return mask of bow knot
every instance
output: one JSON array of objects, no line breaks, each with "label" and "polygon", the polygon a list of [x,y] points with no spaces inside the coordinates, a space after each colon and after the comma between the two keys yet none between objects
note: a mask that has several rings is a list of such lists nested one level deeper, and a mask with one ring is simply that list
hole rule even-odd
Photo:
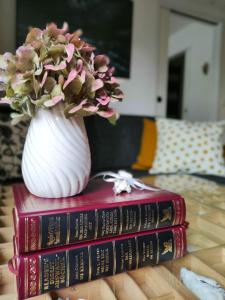
[{"label": "bow knot", "polygon": [[93,179],[102,176],[104,181],[114,183],[113,190],[115,194],[120,194],[118,193],[124,192],[131,193],[132,189],[143,190],[158,191],[158,189],[149,186],[144,184],[140,179],[134,178],[132,174],[128,172],[123,170],[119,170],[118,173],[110,172],[112,171],[102,172],[98,173],[91,178]]}]

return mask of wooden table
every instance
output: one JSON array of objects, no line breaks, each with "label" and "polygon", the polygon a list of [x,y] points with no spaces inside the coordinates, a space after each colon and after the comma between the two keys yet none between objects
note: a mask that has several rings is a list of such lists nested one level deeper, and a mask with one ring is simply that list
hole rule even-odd
[{"label": "wooden table", "polygon": [[[218,185],[210,181],[204,180],[196,177],[184,175],[172,175],[168,176],[144,177],[143,181],[181,194],[185,197],[187,209],[187,219],[190,223],[188,233],[188,248],[189,254],[183,258],[175,261],[171,261],[159,266],[144,268],[130,272],[64,289],[51,293],[32,298],[31,299],[37,300],[58,299],[59,296],[64,300],[70,299],[71,300],[79,299],[92,300],[143,300],[152,299],[156,300],[189,299],[187,300],[197,299],[191,292],[184,287],[180,280],[180,268],[185,267],[198,273],[213,278],[225,288],[225,186]],[[13,205],[13,200],[11,186],[1,188],[0,199],[0,300],[13,300],[17,299],[15,277],[9,271],[7,265],[8,259],[12,257],[13,253],[12,245],[13,227],[11,212]]]}]

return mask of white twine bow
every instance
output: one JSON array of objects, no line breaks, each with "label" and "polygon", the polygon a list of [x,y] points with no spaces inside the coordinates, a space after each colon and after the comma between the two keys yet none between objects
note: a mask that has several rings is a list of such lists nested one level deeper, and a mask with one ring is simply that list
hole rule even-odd
[{"label": "white twine bow", "polygon": [[118,173],[115,173],[110,171],[102,172],[98,173],[91,178],[91,180],[98,177],[103,177],[103,181],[110,182],[114,183],[113,190],[115,194],[118,194],[122,192],[126,192],[130,193],[132,190],[132,188],[139,190],[159,191],[158,190],[158,189],[146,185],[141,181],[138,179],[133,177],[132,174],[123,170],[119,170]]}]

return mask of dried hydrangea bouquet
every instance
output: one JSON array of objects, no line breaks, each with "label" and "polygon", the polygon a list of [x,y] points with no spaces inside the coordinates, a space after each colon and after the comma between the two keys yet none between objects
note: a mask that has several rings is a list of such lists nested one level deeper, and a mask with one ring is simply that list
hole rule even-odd
[{"label": "dried hydrangea bouquet", "polygon": [[94,55],[94,47],[80,39],[81,32],[68,33],[68,27],[66,23],[61,30],[53,22],[43,30],[34,27],[29,32],[23,45],[17,49],[16,54],[6,53],[0,57],[0,78],[1,90],[5,91],[5,96],[1,99],[0,103],[9,104],[15,112],[11,114],[14,124],[22,120],[32,117],[25,143],[22,162],[22,172],[25,183],[30,192],[41,197],[55,198],[71,196],[80,193],[86,185],[89,179],[91,163],[89,145],[83,119],[84,116],[95,114],[108,119],[113,122],[117,119],[117,112],[109,107],[110,102],[122,101],[123,95],[113,74],[114,69],[109,67],[109,58],[104,55]]}]

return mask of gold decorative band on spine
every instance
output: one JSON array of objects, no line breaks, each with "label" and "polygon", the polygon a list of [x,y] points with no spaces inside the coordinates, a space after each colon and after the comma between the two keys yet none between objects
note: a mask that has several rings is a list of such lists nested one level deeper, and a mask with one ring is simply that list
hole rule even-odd
[{"label": "gold decorative band on spine", "polygon": [[66,244],[69,244],[70,242],[70,213],[67,213],[67,231]]},{"label": "gold decorative band on spine", "polygon": [[160,252],[159,245],[159,240],[158,233],[156,233],[157,245],[157,253],[156,264],[160,263],[159,262],[159,250]]},{"label": "gold decorative band on spine", "polygon": [[25,217],[25,252],[28,252],[28,219],[29,218]]},{"label": "gold decorative band on spine", "polygon": [[139,261],[140,257],[139,254],[138,239],[139,238],[135,237],[136,251],[136,270],[139,266]]},{"label": "gold decorative band on spine", "polygon": [[42,284],[42,269],[41,264],[42,266],[41,261],[41,255],[38,256],[39,271],[39,294],[41,294]]},{"label": "gold decorative band on spine", "polygon": [[141,226],[141,206],[139,203],[138,207],[139,213],[139,219],[138,228],[138,232],[140,232]]},{"label": "gold decorative band on spine", "polygon": [[38,250],[42,249],[41,248],[42,236],[42,216],[39,216],[39,230],[38,245]]},{"label": "gold decorative band on spine", "polygon": [[97,239],[98,237],[98,209],[95,209],[95,232],[94,239]]},{"label": "gold decorative band on spine", "polygon": [[179,240],[180,238],[180,232],[181,231],[177,232],[173,230],[172,229],[173,239],[173,247],[174,251],[173,255],[173,259],[176,259],[176,256],[178,252],[180,255],[180,249],[177,249],[176,236],[179,232]]},{"label": "gold decorative band on spine", "polygon": [[42,216],[40,216],[40,220],[39,235],[39,251],[41,249],[42,239]]},{"label": "gold decorative band on spine", "polygon": [[159,204],[160,203],[156,202],[157,212],[157,220],[155,228],[158,228],[159,224]]},{"label": "gold decorative band on spine", "polygon": [[177,222],[177,216],[178,218],[177,211],[178,211],[176,205],[175,204],[175,200],[171,200],[173,211],[173,218],[172,225],[175,225]]},{"label": "gold decorative band on spine", "polygon": [[119,235],[123,234],[122,233],[123,227],[123,220],[122,207],[119,207],[120,221]]},{"label": "gold decorative band on spine", "polygon": [[182,243],[180,255],[181,256],[185,255],[184,254],[184,244],[185,236],[185,232],[181,227],[180,231],[181,237],[181,245]]},{"label": "gold decorative band on spine", "polygon": [[91,281],[92,273],[92,268],[91,253],[91,246],[88,246],[88,258],[89,272],[89,276],[88,281]]},{"label": "gold decorative band on spine", "polygon": [[117,270],[116,269],[116,252],[115,241],[112,242],[113,248],[113,275],[115,275]]},{"label": "gold decorative band on spine", "polygon": [[70,277],[70,269],[69,265],[70,267],[69,256],[69,250],[66,250],[66,287],[69,287]]},{"label": "gold decorative band on spine", "polygon": [[28,258],[24,258],[24,267],[25,271],[24,278],[24,290],[25,298],[28,298]]}]

